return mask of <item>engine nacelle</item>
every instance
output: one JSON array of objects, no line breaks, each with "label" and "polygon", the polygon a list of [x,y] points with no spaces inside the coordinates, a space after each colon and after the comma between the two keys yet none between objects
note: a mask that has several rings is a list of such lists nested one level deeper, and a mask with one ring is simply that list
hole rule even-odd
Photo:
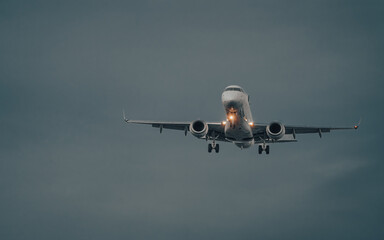
[{"label": "engine nacelle", "polygon": [[207,123],[201,120],[197,120],[193,122],[190,125],[189,129],[193,136],[197,137],[198,138],[205,137],[208,132],[208,127]]},{"label": "engine nacelle", "polygon": [[279,122],[271,122],[266,128],[266,132],[269,138],[274,139],[272,140],[277,140],[281,138],[285,135],[285,128],[283,124]]}]

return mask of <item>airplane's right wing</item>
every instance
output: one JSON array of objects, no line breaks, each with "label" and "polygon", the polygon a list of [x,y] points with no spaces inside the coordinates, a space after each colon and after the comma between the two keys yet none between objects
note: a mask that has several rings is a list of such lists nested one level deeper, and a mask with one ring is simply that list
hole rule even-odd
[{"label": "airplane's right wing", "polygon": [[[163,129],[167,129],[178,130],[184,131],[184,134],[187,135],[187,132],[190,131],[190,126],[192,122],[179,122],[157,121],[135,120],[130,120],[126,119],[124,114],[124,121],[127,123],[150,125],[156,128],[160,128],[161,133]],[[224,131],[224,126],[219,123],[211,122],[207,122],[208,128],[208,130],[207,137],[202,137],[202,139],[207,139],[205,140],[214,139],[218,141],[226,141]]]},{"label": "airplane's right wing", "polygon": [[127,123],[142,124],[147,125],[151,125],[152,127],[159,128],[163,129],[163,128],[167,129],[180,130],[186,130],[188,131],[191,122],[172,122],[154,121],[136,120],[131,120],[125,119],[123,120]]}]

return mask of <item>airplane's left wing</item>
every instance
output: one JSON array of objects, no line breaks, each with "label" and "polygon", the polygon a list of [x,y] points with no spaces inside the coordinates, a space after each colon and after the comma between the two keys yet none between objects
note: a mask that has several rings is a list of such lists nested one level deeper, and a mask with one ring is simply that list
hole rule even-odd
[{"label": "airplane's left wing", "polygon": [[[335,130],[343,130],[358,129],[360,122],[357,125],[348,127],[327,127],[305,126],[285,125],[285,134],[288,135],[286,134],[292,135],[295,140],[296,138],[296,134],[300,134],[317,133],[321,137],[323,132],[324,133],[328,133]],[[253,128],[253,133],[255,140],[267,139],[266,129],[268,125],[266,124],[255,124]]]}]

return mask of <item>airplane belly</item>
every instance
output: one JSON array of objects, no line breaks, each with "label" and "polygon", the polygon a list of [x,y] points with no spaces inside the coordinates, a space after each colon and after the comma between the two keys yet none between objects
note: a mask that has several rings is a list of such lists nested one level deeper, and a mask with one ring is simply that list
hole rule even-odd
[{"label": "airplane belly", "polygon": [[251,129],[248,124],[247,122],[243,122],[243,121],[239,123],[241,124],[237,124],[233,127],[231,127],[228,123],[225,127],[225,135],[228,140],[234,142],[248,142],[253,141],[253,137]]},{"label": "airplane belly", "polygon": [[249,148],[250,147],[255,143],[251,141],[252,142],[245,142],[239,143],[235,143],[236,146],[243,149],[244,148]]},{"label": "airplane belly", "polygon": [[234,88],[235,90],[231,89],[227,89],[233,91],[224,91],[222,95],[222,102],[227,115],[227,122],[224,131],[226,140],[233,143],[237,146],[241,148],[248,148],[254,144],[254,140],[252,130],[249,124],[254,122],[253,121],[249,107],[248,95],[238,88]]}]

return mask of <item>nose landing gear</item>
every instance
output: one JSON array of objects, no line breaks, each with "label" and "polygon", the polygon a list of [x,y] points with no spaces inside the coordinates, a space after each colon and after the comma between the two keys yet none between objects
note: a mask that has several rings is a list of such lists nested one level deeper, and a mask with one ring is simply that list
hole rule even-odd
[{"label": "nose landing gear", "polygon": [[230,119],[229,121],[230,125],[230,128],[233,129],[235,128],[235,123],[234,119]]}]

